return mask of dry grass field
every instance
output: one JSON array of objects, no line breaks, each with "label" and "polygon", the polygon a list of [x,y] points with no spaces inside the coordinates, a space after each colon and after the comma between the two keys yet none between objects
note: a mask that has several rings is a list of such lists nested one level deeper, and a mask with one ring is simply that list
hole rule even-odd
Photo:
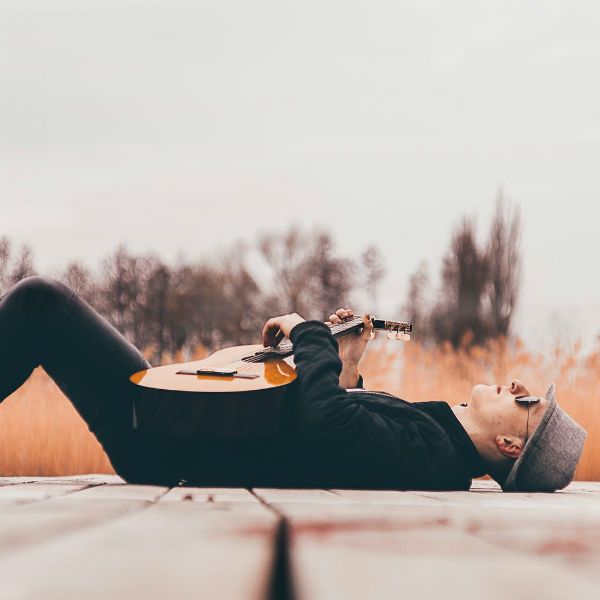
[{"label": "dry grass field", "polygon": [[[454,351],[448,348],[426,349],[413,342],[403,345],[400,351],[396,345],[376,345],[369,350],[363,366],[367,388],[390,391],[408,400],[446,400],[452,405],[466,400],[474,383],[507,383],[514,377],[524,381],[533,394],[543,395],[549,383],[555,381],[558,387],[558,399],[562,406],[587,429],[589,434],[583,459],[577,473],[579,480],[600,480],[600,402],[597,391],[600,386],[600,350],[584,353],[576,346],[567,350],[558,348],[546,354],[533,354],[519,343],[508,344],[500,340],[486,350]],[[21,389],[5,400],[0,408],[0,475],[57,475],[83,473],[112,473],[112,468],[101,448],[84,423],[61,392],[41,369],[37,369]]]},{"label": "dry grass field", "polygon": [[545,353],[531,353],[520,342],[508,343],[504,340],[498,340],[487,348],[470,351],[455,351],[448,347],[426,349],[413,341],[403,346],[401,361],[393,346],[383,346],[369,352],[364,362],[365,385],[371,389],[383,389],[411,401],[443,400],[452,405],[468,401],[474,383],[507,384],[514,378],[524,382],[532,394],[544,396],[550,383],[555,382],[557,386],[557,399],[560,405],[588,431],[584,454],[576,474],[577,480],[600,480],[600,349],[584,352],[578,343],[569,348],[557,347]]}]

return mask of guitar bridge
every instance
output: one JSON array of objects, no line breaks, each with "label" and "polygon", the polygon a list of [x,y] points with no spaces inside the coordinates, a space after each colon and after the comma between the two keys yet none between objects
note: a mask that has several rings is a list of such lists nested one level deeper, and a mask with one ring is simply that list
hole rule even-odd
[{"label": "guitar bridge", "polygon": [[183,369],[177,372],[177,374],[192,375],[203,375],[227,377],[232,377],[246,379],[254,379],[259,376],[255,374],[238,373],[236,369],[218,368],[203,368],[201,369]]},{"label": "guitar bridge", "polygon": [[229,368],[203,368],[195,370],[197,375],[205,375],[226,376],[231,377],[237,373],[237,370],[233,368],[227,369]]}]

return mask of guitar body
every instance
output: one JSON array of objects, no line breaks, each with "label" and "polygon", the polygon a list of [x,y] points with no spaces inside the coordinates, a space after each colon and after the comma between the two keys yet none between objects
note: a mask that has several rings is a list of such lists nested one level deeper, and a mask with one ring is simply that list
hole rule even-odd
[{"label": "guitar body", "polygon": [[[262,362],[250,362],[242,360],[242,357],[251,356],[256,352],[265,348],[259,344],[226,348],[218,351],[205,359],[156,367],[134,373],[130,378],[132,382],[143,387],[174,391],[202,393],[240,393],[271,389],[289,384],[297,378],[292,356],[281,358],[270,358]],[[231,375],[199,374],[192,371],[228,368],[236,371]]]},{"label": "guitar body", "polygon": [[[292,356],[281,358],[270,358],[262,362],[251,362],[240,360],[244,356],[251,356],[263,348],[261,344],[226,348],[218,351],[205,359],[156,367],[134,373],[129,380],[145,389],[141,394],[142,409],[154,414],[164,415],[164,421],[170,422],[169,433],[179,438],[213,440],[225,439],[238,440],[259,439],[278,435],[280,431],[280,413],[287,386],[297,378]],[[235,370],[233,375],[196,374],[196,370],[219,369],[224,367]],[[144,424],[143,418],[139,427],[153,433]]]}]

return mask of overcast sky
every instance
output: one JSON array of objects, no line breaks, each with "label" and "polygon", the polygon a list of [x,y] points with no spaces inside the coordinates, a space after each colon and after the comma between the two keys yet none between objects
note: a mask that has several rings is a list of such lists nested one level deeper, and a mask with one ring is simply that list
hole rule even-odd
[{"label": "overcast sky", "polygon": [[387,259],[389,272],[381,304],[388,318],[404,297],[408,275],[425,259],[436,274],[451,230],[463,214],[476,216],[483,234],[489,223],[498,187],[523,209],[524,284],[518,325],[528,340],[550,339],[557,332],[587,336],[600,334],[600,3],[571,1],[405,1],[165,0],[84,0],[62,1],[0,0],[0,234],[34,247],[37,268],[48,271],[76,258],[93,264],[123,241],[134,251],[153,250],[172,260],[180,251],[191,260],[240,238],[252,240],[258,231],[279,230],[291,224],[328,226],[335,234],[342,251],[357,255],[368,243],[377,242]]}]

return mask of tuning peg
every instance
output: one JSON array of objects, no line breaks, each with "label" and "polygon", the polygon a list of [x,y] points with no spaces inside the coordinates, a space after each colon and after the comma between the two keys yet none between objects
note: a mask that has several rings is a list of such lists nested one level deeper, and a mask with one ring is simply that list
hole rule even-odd
[{"label": "tuning peg", "polygon": [[370,339],[372,340],[376,338],[376,333],[373,329],[370,333]]},{"label": "tuning peg", "polygon": [[396,335],[396,339],[402,341],[409,341],[411,338],[410,334],[398,332]]}]

